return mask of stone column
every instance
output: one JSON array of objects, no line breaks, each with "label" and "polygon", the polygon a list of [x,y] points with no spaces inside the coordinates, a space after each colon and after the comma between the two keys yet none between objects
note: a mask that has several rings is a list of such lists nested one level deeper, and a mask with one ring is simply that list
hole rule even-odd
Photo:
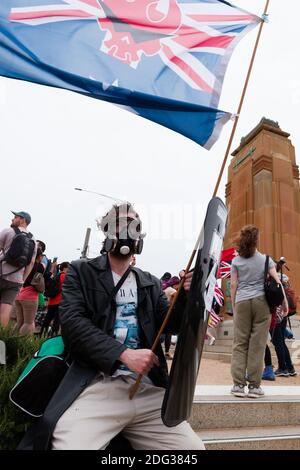
[{"label": "stone column", "polygon": [[296,291],[298,298],[298,312],[300,313],[300,200],[299,169],[296,163],[295,150],[289,138],[290,134],[282,131],[277,123],[263,118],[261,122],[245,137],[241,141],[241,145],[232,153],[233,157],[228,170],[228,182],[226,188],[226,203],[229,210],[228,225],[224,244],[224,248],[235,246],[235,241],[240,229],[244,225],[253,223],[259,227],[260,231],[259,250],[270,255],[273,259],[278,260],[283,255],[286,259],[287,265],[291,270],[284,272],[289,276],[291,284]]}]

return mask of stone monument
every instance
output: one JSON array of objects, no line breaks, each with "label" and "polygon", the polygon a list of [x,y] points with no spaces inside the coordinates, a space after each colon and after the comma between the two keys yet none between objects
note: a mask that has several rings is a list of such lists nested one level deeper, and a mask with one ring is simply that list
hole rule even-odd
[{"label": "stone monument", "polygon": [[[235,246],[235,240],[241,227],[247,224],[256,224],[260,230],[259,250],[270,255],[273,259],[278,260],[284,255],[289,271],[283,270],[289,276],[291,283],[297,294],[298,300],[298,312],[300,313],[300,198],[299,169],[296,163],[295,150],[289,138],[290,134],[282,130],[277,122],[265,118],[246,136],[242,138],[240,146],[232,153],[233,157],[228,170],[228,182],[226,186],[226,202],[229,212],[228,225],[223,248],[229,248]],[[228,284],[227,282],[226,295],[228,301]]]}]

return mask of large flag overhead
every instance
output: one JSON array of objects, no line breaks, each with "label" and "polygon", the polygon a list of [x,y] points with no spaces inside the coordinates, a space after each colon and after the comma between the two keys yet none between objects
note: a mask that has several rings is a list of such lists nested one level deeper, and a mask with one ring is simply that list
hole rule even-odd
[{"label": "large flag overhead", "polygon": [[242,37],[262,20],[258,17],[221,0],[8,0],[0,0],[0,75],[70,90],[120,105],[141,116],[163,125],[190,138],[206,148],[210,148],[217,138],[223,124],[230,118],[231,114],[217,109],[226,68],[234,47]]}]

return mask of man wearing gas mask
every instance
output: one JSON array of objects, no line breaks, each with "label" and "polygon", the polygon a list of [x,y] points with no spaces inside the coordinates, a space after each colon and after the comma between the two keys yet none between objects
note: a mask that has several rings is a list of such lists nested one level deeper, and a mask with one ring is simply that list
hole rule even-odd
[{"label": "man wearing gas mask", "polygon": [[[168,308],[168,302],[162,291],[159,279],[131,265],[132,256],[141,253],[143,246],[142,224],[139,216],[131,205],[127,203],[113,207],[102,219],[100,225],[105,237],[101,256],[91,260],[79,260],[72,263],[65,279],[60,314],[63,340],[71,354],[73,362],[59,389],[53,398],[43,418],[48,430],[40,432],[40,436],[44,434],[44,446],[62,450],[77,449],[93,450],[106,449],[112,439],[121,432],[134,449],[150,450],[165,449],[196,450],[205,449],[201,440],[186,422],[172,428],[165,427],[161,419],[161,406],[168,379],[167,365],[160,343],[154,353],[150,350]],[[173,335],[178,333],[185,305],[185,290],[189,290],[192,274],[188,274],[167,328]],[[139,374],[143,374],[141,385],[133,399],[129,400],[129,390]]]}]

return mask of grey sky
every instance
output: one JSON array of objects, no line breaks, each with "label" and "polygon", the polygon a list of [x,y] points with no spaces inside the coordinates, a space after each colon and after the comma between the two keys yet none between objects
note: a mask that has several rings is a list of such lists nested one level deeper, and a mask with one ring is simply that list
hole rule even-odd
[{"label": "grey sky", "polygon": [[[226,124],[220,139],[209,152],[180,135],[109,104],[64,91],[0,78],[1,182],[0,228],[8,226],[11,219],[10,210],[25,210],[31,213],[33,221],[30,227],[35,236],[46,242],[48,257],[58,256],[60,261],[76,259],[83,244],[86,227],[92,227],[90,257],[99,254],[101,237],[97,229],[95,220],[111,203],[92,194],[76,192],[73,188],[80,187],[130,200],[140,212],[147,235],[143,254],[137,260],[139,266],[159,276],[167,270],[175,274],[187,263],[192,248],[202,224],[208,202],[212,194],[233,122]],[[300,13],[300,2],[271,0],[270,9],[270,23],[265,25],[262,39],[233,148],[238,145],[241,137],[247,133],[265,116],[278,121],[282,129],[291,133],[292,142],[300,153],[300,136],[299,131],[300,77],[298,20]],[[237,108],[257,31],[255,28],[240,44],[234,53],[225,79],[220,108],[234,113]],[[235,0],[235,5],[261,15],[264,8],[264,0]],[[225,175],[218,195],[224,199]]]}]

